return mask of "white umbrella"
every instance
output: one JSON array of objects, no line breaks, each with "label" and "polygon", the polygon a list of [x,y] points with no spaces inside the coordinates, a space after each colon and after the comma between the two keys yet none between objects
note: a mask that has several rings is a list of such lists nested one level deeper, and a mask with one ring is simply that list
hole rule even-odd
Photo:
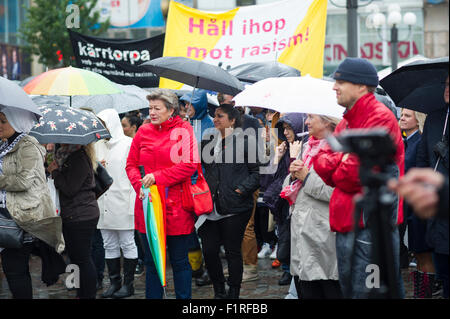
[{"label": "white umbrella", "polygon": [[332,88],[334,83],[329,81],[313,78],[308,75],[301,77],[290,77],[268,78],[260,81],[250,86],[246,86],[245,90],[236,95],[233,99],[236,106],[260,107],[274,110],[281,113],[292,112],[306,113],[330,116],[338,118],[342,118],[345,108],[337,104],[336,95]]}]

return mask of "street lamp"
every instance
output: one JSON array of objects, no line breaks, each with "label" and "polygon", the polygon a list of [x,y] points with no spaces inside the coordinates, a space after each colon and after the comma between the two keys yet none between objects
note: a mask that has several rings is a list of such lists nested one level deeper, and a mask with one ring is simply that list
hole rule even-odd
[{"label": "street lamp", "polygon": [[[388,6],[388,15],[387,20],[385,15],[381,13],[377,5],[373,4],[367,9],[373,12],[369,15],[366,20],[366,27],[370,29],[375,28],[378,34],[382,40],[390,42],[391,46],[391,63],[392,71],[396,70],[398,66],[398,30],[399,30],[398,26],[402,21],[401,7],[397,4],[392,4]],[[411,12],[407,12],[403,17],[403,23],[408,26],[409,34],[408,39],[411,33],[412,27],[415,24],[417,19],[415,14]],[[379,32],[380,29],[386,26],[390,28],[390,40],[387,40],[382,37]]]},{"label": "street lamp", "polygon": [[[349,57],[358,57],[359,55],[358,41],[359,37],[358,30],[358,15],[357,11],[358,7],[358,0],[346,0],[346,4],[345,6],[337,4],[333,0],[329,0],[333,5],[339,8],[347,8],[347,49]],[[359,7],[369,6],[374,0],[368,0],[369,2],[363,5],[359,5]]]}]

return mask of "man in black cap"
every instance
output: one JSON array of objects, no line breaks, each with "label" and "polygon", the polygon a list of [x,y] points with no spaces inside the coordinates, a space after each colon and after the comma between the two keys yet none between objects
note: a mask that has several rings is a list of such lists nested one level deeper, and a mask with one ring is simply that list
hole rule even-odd
[{"label": "man in black cap", "polygon": [[[362,193],[362,188],[359,178],[359,160],[356,155],[334,152],[327,146],[313,159],[314,169],[328,185],[335,187],[330,202],[330,230],[336,232],[336,245],[339,277],[342,293],[345,298],[367,298],[372,289],[380,288],[370,280],[374,273],[367,270],[374,268],[368,267],[372,262],[371,258],[372,242],[371,233],[366,224],[368,219],[368,213],[363,210],[357,226],[354,222],[355,211],[354,196]],[[401,134],[396,117],[384,104],[378,101],[374,95],[378,82],[377,72],[373,65],[365,59],[357,58],[346,58],[338,67],[333,76],[336,81],[333,88],[336,92],[337,102],[346,108],[343,118],[336,128],[334,134],[339,135],[344,129],[355,129],[383,127],[390,133],[396,147],[395,164],[389,167],[389,174],[396,178],[403,175],[404,169],[404,149]],[[401,201],[397,200],[391,209],[393,222],[391,235],[394,255],[394,269],[396,276],[396,287],[400,298],[404,297],[404,291],[399,262],[399,238],[397,225],[403,221],[403,211]]]}]

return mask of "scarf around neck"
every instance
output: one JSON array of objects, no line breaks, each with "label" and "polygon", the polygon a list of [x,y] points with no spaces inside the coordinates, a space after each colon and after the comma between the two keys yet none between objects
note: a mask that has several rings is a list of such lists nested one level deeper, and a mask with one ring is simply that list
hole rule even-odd
[{"label": "scarf around neck", "polygon": [[320,140],[312,136],[310,136],[307,143],[306,143],[302,158],[303,161],[305,166],[310,170],[312,165],[312,158],[324,147],[326,143],[326,139],[320,139]]},{"label": "scarf around neck", "polygon": [[[25,133],[21,133],[10,143],[7,141],[3,142],[0,146],[0,174],[3,174],[3,167],[2,169],[3,164],[3,160],[4,158],[17,144],[26,134]],[[1,189],[0,194],[0,207],[2,208],[6,208],[6,191]]]}]

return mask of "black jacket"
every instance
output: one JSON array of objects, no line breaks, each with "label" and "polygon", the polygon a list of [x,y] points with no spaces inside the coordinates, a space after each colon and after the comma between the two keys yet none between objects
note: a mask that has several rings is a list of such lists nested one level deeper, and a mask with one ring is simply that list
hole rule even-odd
[{"label": "black jacket", "polygon": [[61,217],[64,222],[72,222],[92,220],[99,217],[99,209],[94,191],[95,185],[94,173],[91,161],[83,148],[82,148],[69,155],[67,159],[64,163],[61,171],[55,170],[51,173],[54,180],[55,186],[59,191],[59,196],[61,208]]},{"label": "black jacket", "polygon": [[[205,171],[205,178],[210,188],[213,200],[216,205],[218,213],[222,215],[231,214],[236,214],[247,211],[252,209],[254,203],[253,194],[259,187],[259,171],[260,163],[257,154],[258,151],[255,139],[240,132],[236,132],[226,138],[221,140],[220,151],[215,158],[214,153],[214,149],[217,144],[220,134],[205,136],[202,142],[202,164]],[[236,188],[240,190],[242,194],[235,192]]]},{"label": "black jacket", "polygon": [[[443,134],[448,105],[447,108],[433,112],[427,115],[421,140],[418,146],[417,155],[417,167],[429,167],[434,168],[437,162],[438,158],[433,149],[437,143],[443,139]],[[426,240],[428,245],[434,249],[434,252],[442,254],[449,254],[449,219],[432,218],[427,221],[427,227]],[[448,179],[449,173],[449,149],[448,145],[449,125],[446,125],[445,138],[446,144],[444,157],[439,160],[439,164],[437,167],[437,171],[441,173]]]}]

